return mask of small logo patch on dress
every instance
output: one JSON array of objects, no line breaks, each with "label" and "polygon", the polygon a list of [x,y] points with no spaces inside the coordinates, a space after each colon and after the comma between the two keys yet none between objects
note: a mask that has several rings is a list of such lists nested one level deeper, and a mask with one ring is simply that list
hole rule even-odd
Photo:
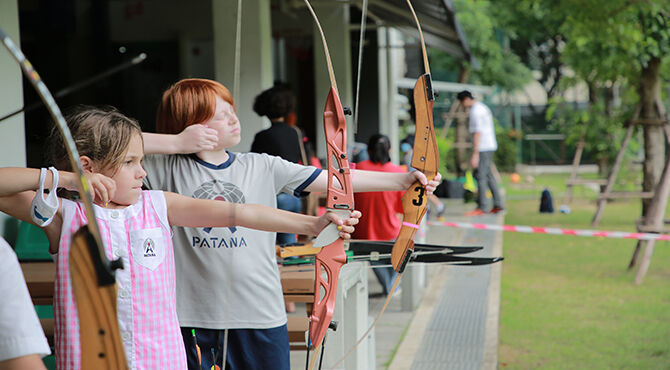
[{"label": "small logo patch on dress", "polygon": [[144,249],[144,257],[155,257],[156,255],[154,251],[155,243],[151,238],[146,238],[143,245]]}]

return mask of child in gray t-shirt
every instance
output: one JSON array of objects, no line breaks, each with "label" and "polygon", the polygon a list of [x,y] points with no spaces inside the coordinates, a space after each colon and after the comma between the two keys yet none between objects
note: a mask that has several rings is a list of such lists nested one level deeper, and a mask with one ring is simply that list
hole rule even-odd
[{"label": "child in gray t-shirt", "polygon": [[[289,346],[283,295],[275,254],[275,233],[265,232],[243,228],[179,228],[173,228],[177,277],[177,308],[190,366],[199,364],[195,342],[205,354],[215,353],[217,365],[221,367],[223,330],[229,328],[227,362],[232,367],[289,369]],[[254,153],[233,153],[226,150],[240,142],[240,124],[235,112],[234,100],[227,88],[215,81],[200,79],[188,79],[180,81],[165,91],[157,115],[157,132],[164,134],[182,134],[178,137],[145,133],[145,152],[150,153],[171,153],[196,148],[197,154],[161,155],[147,156],[143,164],[148,174],[144,182],[150,188],[171,191],[198,198],[217,199],[241,203],[255,203],[276,207],[276,195],[282,192],[300,196],[312,191],[323,192],[327,191],[327,172],[314,167],[295,164],[274,156]],[[431,194],[439,182],[440,174],[429,182],[421,172],[389,173],[352,170],[352,183],[355,191],[370,191],[405,190],[418,179]],[[202,366],[211,367],[211,355],[202,356]]]}]

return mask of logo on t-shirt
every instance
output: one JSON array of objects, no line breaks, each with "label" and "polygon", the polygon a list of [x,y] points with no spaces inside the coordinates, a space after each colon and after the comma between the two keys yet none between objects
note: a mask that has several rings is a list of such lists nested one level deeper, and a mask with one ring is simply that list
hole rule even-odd
[{"label": "logo on t-shirt", "polygon": [[[245,198],[243,192],[234,184],[218,180],[212,180],[202,184],[194,191],[193,196],[194,198],[203,199],[217,200],[240,204],[245,203]],[[228,227],[232,234],[236,232],[236,227]],[[212,228],[204,228],[205,233],[210,233]]]},{"label": "logo on t-shirt", "polygon": [[155,257],[156,255],[154,251],[155,246],[155,242],[150,238],[146,238],[143,244],[144,252],[144,257]]}]

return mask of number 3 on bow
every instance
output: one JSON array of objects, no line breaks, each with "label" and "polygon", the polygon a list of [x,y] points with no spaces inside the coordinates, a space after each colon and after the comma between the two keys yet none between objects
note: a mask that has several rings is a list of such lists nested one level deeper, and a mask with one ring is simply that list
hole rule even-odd
[{"label": "number 3 on bow", "polygon": [[415,192],[418,192],[417,199],[414,199],[412,203],[416,206],[421,206],[424,202],[425,188],[421,186],[419,186],[414,188]]}]

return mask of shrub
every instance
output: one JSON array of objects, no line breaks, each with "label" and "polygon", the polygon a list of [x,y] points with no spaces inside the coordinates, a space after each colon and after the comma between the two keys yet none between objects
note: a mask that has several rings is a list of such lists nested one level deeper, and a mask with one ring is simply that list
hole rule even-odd
[{"label": "shrub", "polygon": [[512,129],[506,129],[496,126],[496,136],[498,148],[494,156],[494,162],[500,172],[514,172],[517,161],[517,148],[516,141],[520,133]]}]

